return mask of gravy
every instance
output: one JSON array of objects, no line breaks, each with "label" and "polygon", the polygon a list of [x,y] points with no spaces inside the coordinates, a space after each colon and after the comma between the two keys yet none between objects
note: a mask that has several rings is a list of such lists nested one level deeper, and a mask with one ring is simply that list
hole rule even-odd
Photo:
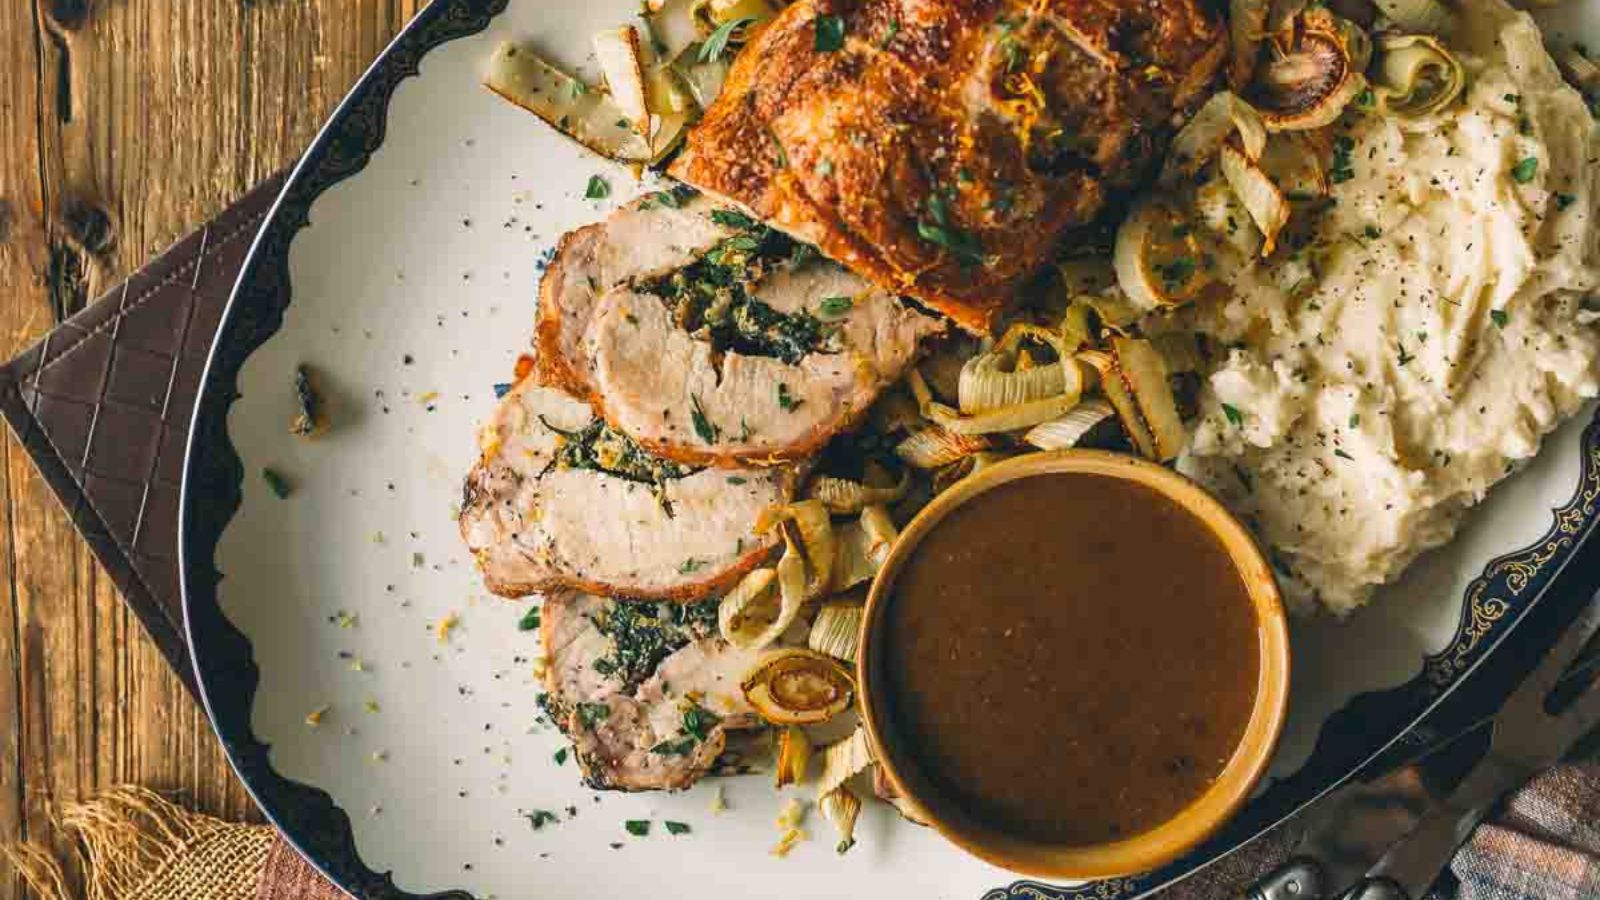
[{"label": "gravy", "polygon": [[1219,775],[1241,739],[1255,703],[1260,663],[1256,616],[1246,587],[1219,539],[1195,516],[1146,486],[1098,474],[1056,473],[1004,483],[968,501],[930,531],[901,568],[885,611],[880,647],[888,724],[940,801],[990,827],[1032,842],[1076,847],[1127,838],[1167,821],[1197,798]]}]

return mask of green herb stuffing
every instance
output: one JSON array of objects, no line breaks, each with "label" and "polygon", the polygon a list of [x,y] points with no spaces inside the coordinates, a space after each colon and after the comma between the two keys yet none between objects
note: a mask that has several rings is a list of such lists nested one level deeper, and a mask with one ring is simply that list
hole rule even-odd
[{"label": "green herb stuffing", "polygon": [[662,660],[694,640],[717,632],[717,599],[691,604],[665,602],[657,603],[630,601],[610,604],[592,620],[595,627],[607,640],[607,648],[593,663],[596,672],[619,679],[630,692],[652,675]]},{"label": "green herb stuffing", "polygon": [[587,727],[592,727],[610,716],[612,709],[605,703],[581,701],[577,705],[577,714],[583,725]]},{"label": "green herb stuffing", "polygon": [[678,327],[710,343],[715,353],[737,352],[742,355],[772,357],[793,365],[812,352],[828,350],[829,336],[820,319],[806,311],[781,313],[755,296],[754,288],[769,272],[781,265],[801,267],[817,257],[814,250],[760,224],[738,210],[716,210],[710,215],[715,222],[736,232],[716,244],[701,258],[677,270],[639,282],[635,287],[664,301]]},{"label": "green herb stuffing", "polygon": [[692,409],[691,414],[693,427],[697,435],[706,443],[714,443],[720,435],[720,430],[708,421],[698,396],[691,396]]},{"label": "green herb stuffing", "polygon": [[683,478],[698,469],[672,462],[652,455],[625,434],[611,427],[602,419],[598,417],[579,431],[564,431],[541,419],[547,428],[557,433],[560,439],[554,465],[563,469],[588,469],[603,472],[632,481],[650,485],[659,491],[667,481]]}]

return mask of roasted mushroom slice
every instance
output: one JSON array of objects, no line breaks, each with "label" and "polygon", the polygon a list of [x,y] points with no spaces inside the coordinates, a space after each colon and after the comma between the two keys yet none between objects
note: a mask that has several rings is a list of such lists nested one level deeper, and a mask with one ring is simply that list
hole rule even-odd
[{"label": "roasted mushroom slice", "polygon": [[1269,58],[1258,68],[1245,96],[1259,111],[1268,131],[1308,130],[1330,125],[1366,87],[1365,70],[1371,58],[1371,41],[1361,28],[1321,7],[1314,7],[1300,17],[1286,46],[1272,44]]}]

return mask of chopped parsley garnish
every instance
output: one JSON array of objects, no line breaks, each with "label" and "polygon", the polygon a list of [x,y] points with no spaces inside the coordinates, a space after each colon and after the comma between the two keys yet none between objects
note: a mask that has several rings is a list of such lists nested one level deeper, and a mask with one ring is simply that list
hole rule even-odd
[{"label": "chopped parsley garnish", "polygon": [[648,820],[627,820],[624,824],[626,831],[631,835],[640,837],[645,836],[649,833],[651,822]]},{"label": "chopped parsley garnish", "polygon": [[1363,230],[1364,235],[1369,239],[1376,239],[1382,237],[1382,232],[1377,226],[1369,224]]},{"label": "chopped parsley garnish", "polygon": [[1537,172],[1538,166],[1538,161],[1536,157],[1525,157],[1515,164],[1510,171],[1512,179],[1520,184],[1525,184],[1533,180]]},{"label": "chopped parsley garnish", "polygon": [[531,631],[539,628],[541,624],[541,607],[535,606],[529,609],[520,619],[518,623],[518,631]]},{"label": "chopped parsley garnish", "polygon": [[879,48],[886,48],[892,43],[899,33],[901,29],[900,21],[896,18],[892,18],[887,24],[884,35],[879,43]]},{"label": "chopped parsley garnish", "polygon": [[285,477],[271,468],[262,468],[261,473],[263,479],[273,494],[280,499],[287,498],[292,492],[292,487]]},{"label": "chopped parsley garnish", "polygon": [[559,820],[555,813],[541,809],[522,814],[530,823],[534,830],[541,830],[546,824],[557,823]]},{"label": "chopped parsley garnish", "polygon": [[832,52],[841,49],[844,44],[846,24],[842,17],[835,15],[821,14],[815,18],[814,50],[818,52]]},{"label": "chopped parsley garnish", "polygon": [[512,386],[510,383],[495,383],[493,387],[494,394],[497,399],[503,398],[511,390]]},{"label": "chopped parsley garnish", "polygon": [[684,710],[682,720],[684,732],[700,742],[707,739],[710,728],[714,727],[720,720],[718,716],[697,705],[691,705]]},{"label": "chopped parsley garnish", "polygon": [[1509,321],[1509,316],[1506,311],[1499,309],[1494,309],[1490,311],[1489,316],[1496,327],[1503,329]]},{"label": "chopped parsley garnish", "polygon": [[717,440],[720,433],[718,429],[710,423],[705,414],[698,395],[691,395],[691,416],[694,429],[697,435],[706,443],[713,443]]},{"label": "chopped parsley garnish", "polygon": [[1360,415],[1358,413],[1354,413],[1349,417],[1348,426],[1353,429],[1359,426],[1361,419]]},{"label": "chopped parsley garnish", "polygon": [[686,823],[670,820],[666,820],[663,824],[669,834],[676,836],[690,833],[691,827]]},{"label": "chopped parsley garnish", "polygon": [[739,29],[755,21],[754,17],[743,17],[724,23],[711,33],[701,47],[697,56],[697,61],[703,64],[716,62],[721,59],[734,32]]},{"label": "chopped parsley garnish", "polygon": [[569,748],[565,747],[561,747],[553,754],[553,758],[557,765],[564,765],[567,760],[569,753]]},{"label": "chopped parsley garnish", "polygon": [[584,195],[586,199],[604,199],[610,195],[610,187],[607,181],[597,174],[589,178]]},{"label": "chopped parsley garnish", "polygon": [[1180,287],[1187,283],[1193,276],[1197,268],[1197,262],[1190,256],[1180,256],[1166,263],[1157,264],[1154,268],[1168,290],[1172,290]]},{"label": "chopped parsley garnish", "polygon": [[1398,362],[1399,366],[1405,366],[1415,358],[1407,351],[1403,344],[1398,344],[1399,351]]},{"label": "chopped parsley garnish", "polygon": [[919,237],[950,252],[963,268],[981,264],[983,260],[983,248],[977,238],[953,226],[949,217],[948,202],[944,196],[936,192],[929,196],[926,202],[926,218],[919,219],[917,225]]},{"label": "chopped parsley garnish", "polygon": [[577,704],[578,717],[585,727],[592,727],[599,722],[608,718],[611,713],[610,707],[605,703],[581,701]]},{"label": "chopped parsley garnish", "polygon": [[1244,415],[1238,408],[1226,403],[1222,403],[1221,407],[1226,417],[1231,424],[1236,427],[1242,427],[1244,423]]},{"label": "chopped parsley garnish", "polygon": [[787,384],[780,382],[777,386],[777,401],[780,408],[786,411],[792,412],[803,404],[803,401],[797,400],[791,395]]},{"label": "chopped parsley garnish", "polygon": [[1574,195],[1562,193],[1556,193],[1555,198],[1558,211],[1564,211],[1574,203],[1577,199]]},{"label": "chopped parsley garnish", "polygon": [[1354,139],[1347,135],[1340,135],[1335,138],[1333,154],[1329,177],[1332,183],[1337,184],[1351,180],[1356,176],[1352,164],[1352,155],[1355,145]]},{"label": "chopped parsley garnish", "polygon": [[650,752],[657,755],[668,756],[686,756],[693,752],[698,743],[693,737],[686,737],[678,740],[664,740],[651,747]]},{"label": "chopped parsley garnish", "polygon": [[742,485],[746,483],[747,479],[737,476],[731,476],[726,479],[726,483],[733,485]]},{"label": "chopped parsley garnish", "polygon": [[831,296],[823,299],[819,305],[820,311],[824,314],[832,316],[842,315],[850,310],[853,306],[853,298],[846,296]]},{"label": "chopped parsley garnish", "polygon": [[678,570],[680,574],[690,574],[700,569],[706,564],[704,560],[691,557],[687,559],[679,566]]},{"label": "chopped parsley garnish", "polygon": [[1337,456],[1349,460],[1354,460],[1353,456],[1340,448],[1335,448],[1333,453]]}]

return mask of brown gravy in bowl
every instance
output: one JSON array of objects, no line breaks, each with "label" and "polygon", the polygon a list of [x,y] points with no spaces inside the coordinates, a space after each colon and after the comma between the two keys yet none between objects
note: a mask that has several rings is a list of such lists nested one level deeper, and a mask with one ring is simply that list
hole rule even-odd
[{"label": "brown gravy in bowl", "polygon": [[1257,618],[1247,588],[1219,538],[1192,513],[1138,482],[1085,473],[1056,473],[1001,484],[967,501],[929,531],[901,568],[885,609],[879,649],[887,723],[939,800],[990,827],[1033,842],[1082,847],[1131,837],[1169,820],[1196,799],[1221,773],[1244,733],[1256,700],[1260,662]]}]

